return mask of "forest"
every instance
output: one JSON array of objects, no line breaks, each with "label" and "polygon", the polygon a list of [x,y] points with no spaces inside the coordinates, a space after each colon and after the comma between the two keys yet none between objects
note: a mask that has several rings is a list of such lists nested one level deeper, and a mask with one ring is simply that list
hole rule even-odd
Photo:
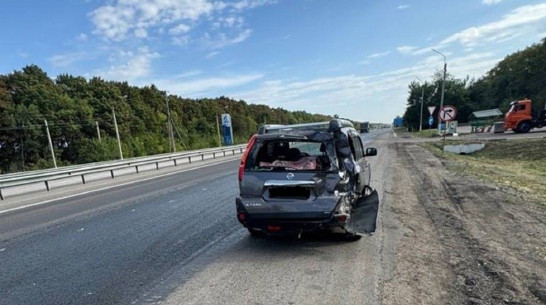
[{"label": "forest", "polygon": [[[444,104],[454,105],[458,109],[457,119],[459,123],[467,123],[473,111],[499,108],[504,114],[508,109],[511,101],[527,98],[533,100],[533,113],[536,113],[545,106],[546,100],[546,37],[541,42],[509,55],[497,64],[482,77],[476,80],[467,78],[463,79],[458,79],[448,74],[446,78]],[[408,89],[409,93],[406,111],[403,117],[405,126],[416,131],[419,127],[419,118],[422,92],[424,92],[423,117],[423,128],[428,127],[428,115],[427,106],[437,106],[434,114],[435,120],[434,128],[437,123],[436,117],[440,104],[443,73],[439,71],[433,76],[432,81],[421,84],[416,81],[409,84]]]},{"label": "forest", "polygon": [[53,167],[45,124],[46,119],[51,137],[58,166],[118,159],[119,153],[114,122],[114,111],[118,126],[123,154],[125,158],[171,152],[173,148],[170,144],[167,105],[168,100],[177,151],[218,146],[217,114],[230,113],[232,121],[235,143],[244,143],[264,123],[290,124],[330,120],[329,116],[308,113],[303,111],[288,111],[284,109],[252,104],[223,97],[207,99],[191,99],[170,95],[153,85],[142,87],[131,86],[126,82],[107,81],[98,77],[87,78],[65,74],[52,79],[37,65],[29,65],[18,71],[0,76],[0,173],[5,173]]}]

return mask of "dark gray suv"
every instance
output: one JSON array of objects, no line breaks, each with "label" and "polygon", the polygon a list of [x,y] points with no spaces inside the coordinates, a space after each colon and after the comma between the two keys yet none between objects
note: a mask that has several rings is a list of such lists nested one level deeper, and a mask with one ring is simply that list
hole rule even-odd
[{"label": "dark gray suv", "polygon": [[361,233],[371,233],[375,231],[379,201],[377,193],[370,185],[371,169],[365,157],[378,154],[375,148],[364,149],[360,136],[349,120],[335,119],[329,122],[289,125],[264,125],[250,140],[241,161],[239,172],[240,195],[236,200],[237,218],[253,235],[272,234],[300,234],[306,231],[324,230],[354,235]]}]

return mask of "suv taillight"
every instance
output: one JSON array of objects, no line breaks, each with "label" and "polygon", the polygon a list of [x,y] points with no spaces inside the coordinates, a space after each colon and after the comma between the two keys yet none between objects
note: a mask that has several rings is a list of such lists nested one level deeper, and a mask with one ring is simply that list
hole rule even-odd
[{"label": "suv taillight", "polygon": [[246,162],[248,155],[254,144],[256,140],[256,136],[258,135],[253,135],[250,139],[248,143],[245,151],[242,157],[241,162],[239,166],[238,179],[240,181],[242,181],[244,173]]}]

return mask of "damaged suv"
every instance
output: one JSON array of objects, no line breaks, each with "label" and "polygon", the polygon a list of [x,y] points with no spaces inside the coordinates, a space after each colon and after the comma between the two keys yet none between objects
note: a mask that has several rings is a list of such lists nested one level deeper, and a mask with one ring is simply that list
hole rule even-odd
[{"label": "damaged suv", "polygon": [[352,236],[363,233],[371,233],[375,231],[379,201],[377,192],[370,186],[371,171],[365,157],[377,155],[376,148],[364,148],[360,136],[349,120],[335,119],[328,122],[289,125],[264,125],[250,140],[239,167],[239,176],[240,195],[236,200],[237,219],[252,235],[275,234],[301,234],[302,232],[322,230],[347,234]]}]

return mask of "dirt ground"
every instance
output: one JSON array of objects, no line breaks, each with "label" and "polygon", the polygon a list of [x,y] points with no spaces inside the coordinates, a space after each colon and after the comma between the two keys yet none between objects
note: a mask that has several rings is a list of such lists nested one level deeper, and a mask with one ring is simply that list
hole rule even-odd
[{"label": "dirt ground", "polygon": [[450,172],[442,161],[423,147],[410,143],[388,143],[397,156],[393,158],[395,183],[386,192],[390,197],[386,212],[396,217],[404,232],[399,242],[394,271],[391,278],[385,279],[381,304],[546,304],[546,208],[506,192],[494,185]]}]

